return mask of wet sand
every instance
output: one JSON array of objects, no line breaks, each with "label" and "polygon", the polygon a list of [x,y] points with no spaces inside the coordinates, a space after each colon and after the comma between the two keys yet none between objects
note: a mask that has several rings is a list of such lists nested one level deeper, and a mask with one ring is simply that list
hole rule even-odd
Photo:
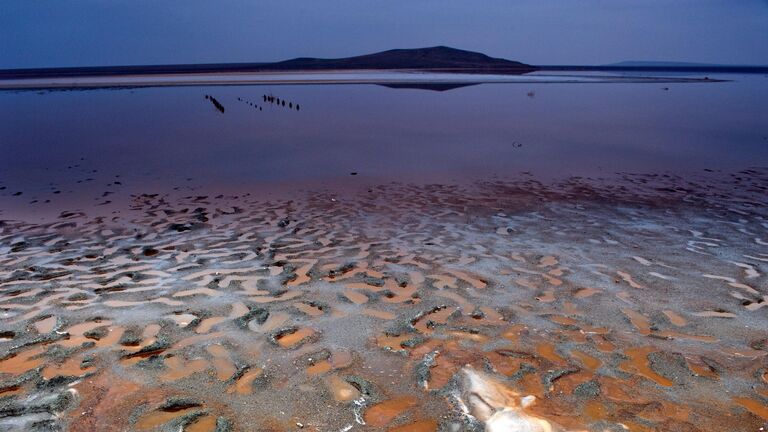
[{"label": "wet sand", "polygon": [[106,214],[95,205],[46,219],[4,216],[0,230],[0,430],[347,431],[351,430],[444,431],[481,430],[481,426],[458,409],[456,373],[466,364],[493,374],[519,393],[538,397],[530,412],[572,430],[757,430],[768,422],[768,276],[768,212],[765,206],[768,170],[757,168],[696,178],[667,175],[621,175],[612,181],[575,177],[547,183],[528,177],[461,184],[379,184],[351,193],[312,189],[283,199],[212,194],[133,193],[130,200],[115,200]]}]

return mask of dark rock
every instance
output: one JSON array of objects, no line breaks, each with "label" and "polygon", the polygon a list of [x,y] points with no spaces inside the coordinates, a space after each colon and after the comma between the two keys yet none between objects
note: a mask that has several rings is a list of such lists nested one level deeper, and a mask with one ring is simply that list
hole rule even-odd
[{"label": "dark rock", "polygon": [[580,369],[573,367],[565,368],[549,371],[542,377],[542,383],[544,387],[547,392],[551,391],[553,387],[555,381],[560,378],[567,375],[579,372]]},{"label": "dark rock", "polygon": [[77,376],[71,376],[57,375],[48,380],[44,380],[40,382],[38,382],[36,386],[38,390],[54,390],[57,388],[68,385],[81,379],[81,377]]},{"label": "dark rock", "polygon": [[421,386],[425,386],[429,380],[431,376],[430,369],[436,364],[435,359],[439,352],[432,352],[427,354],[416,364],[415,369],[416,380]]},{"label": "dark rock", "polygon": [[760,339],[757,339],[750,342],[750,346],[752,349],[764,351],[768,351],[768,338],[764,338]]},{"label": "dark rock", "polygon": [[649,366],[653,371],[677,384],[682,384],[689,377],[694,376],[689,369],[683,355],[679,353],[661,352],[653,352],[648,354]]},{"label": "dark rock", "polygon": [[405,340],[400,343],[400,346],[404,348],[414,348],[418,346],[427,341],[427,338],[421,335],[417,335],[412,338]]},{"label": "dark rock", "polygon": [[352,270],[356,267],[356,263],[347,263],[335,269],[331,269],[328,273],[328,277],[329,277],[333,278],[344,274]]},{"label": "dark rock", "polygon": [[129,328],[122,334],[120,339],[118,343],[125,346],[136,346],[140,344],[142,339],[141,334],[137,329],[133,328]]},{"label": "dark rock", "polygon": [[17,376],[13,377],[0,381],[0,391],[4,391],[19,387],[28,382],[37,381],[41,379],[40,371],[36,369],[25,372]]},{"label": "dark rock", "polygon": [[165,366],[164,357],[160,355],[155,354],[140,360],[134,366],[144,369],[153,370],[160,370],[166,367]]},{"label": "dark rock", "polygon": [[208,412],[204,410],[196,410],[182,416],[178,417],[167,423],[160,428],[160,431],[165,432],[175,432],[179,431],[186,430],[187,426],[191,425],[200,418],[208,414]]},{"label": "dark rock", "polygon": [[216,428],[214,432],[234,432],[234,427],[233,422],[225,417],[218,417],[216,421]]},{"label": "dark rock", "polygon": [[247,328],[250,321],[255,320],[260,325],[265,323],[269,316],[269,311],[266,309],[258,307],[250,307],[248,312],[244,315],[234,320],[236,325],[241,328]]},{"label": "dark rock", "polygon": [[366,276],[363,278],[363,282],[369,285],[370,285],[378,287],[383,287],[385,283],[385,279],[377,278],[369,276]]},{"label": "dark rock", "polygon": [[62,431],[61,426],[53,419],[47,419],[34,422],[29,425],[29,432],[58,432]]},{"label": "dark rock", "polygon": [[89,298],[87,294],[83,293],[77,293],[68,297],[67,300],[72,301],[81,301],[86,300]]},{"label": "dark rock", "polygon": [[521,379],[526,375],[536,372],[536,368],[532,365],[527,363],[522,363],[517,371],[508,378],[512,381],[517,381]]},{"label": "dark rock", "polygon": [[171,397],[166,400],[158,409],[168,412],[174,412],[190,408],[202,406],[202,403],[196,399],[190,398]]},{"label": "dark rock", "polygon": [[373,383],[359,376],[355,375],[351,375],[344,377],[344,380],[350,384],[358,390],[362,396],[374,402],[381,399],[381,394]]},{"label": "dark rock", "polygon": [[599,383],[595,380],[591,380],[578,385],[574,388],[573,394],[580,397],[590,398],[594,398],[599,396],[601,389]]},{"label": "dark rock", "polygon": [[129,353],[123,355],[123,358],[146,357],[150,355],[159,353],[165,350],[171,346],[171,342],[169,337],[161,334],[156,339],[153,343],[143,347],[137,351]]},{"label": "dark rock", "polygon": [[103,326],[95,329],[93,329],[83,333],[83,335],[87,338],[92,339],[99,340],[104,337],[108,334],[108,328],[107,326]]},{"label": "dark rock", "polygon": [[521,358],[531,359],[535,357],[535,356],[529,353],[520,351],[516,351],[509,349],[499,349],[494,352],[500,355],[508,357]]},{"label": "dark rock", "polygon": [[45,351],[45,357],[55,362],[62,362],[67,360],[75,353],[81,349],[81,346],[69,347],[69,348],[58,345],[52,345]]}]

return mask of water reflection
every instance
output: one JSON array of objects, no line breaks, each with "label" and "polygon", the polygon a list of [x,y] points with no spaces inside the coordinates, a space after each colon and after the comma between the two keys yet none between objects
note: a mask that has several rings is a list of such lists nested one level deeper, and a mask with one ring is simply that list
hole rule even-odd
[{"label": "water reflection", "polygon": [[394,89],[415,89],[428,90],[441,92],[478,85],[482,83],[408,83],[404,84],[396,83],[391,83],[389,84],[377,84],[381,86]]}]

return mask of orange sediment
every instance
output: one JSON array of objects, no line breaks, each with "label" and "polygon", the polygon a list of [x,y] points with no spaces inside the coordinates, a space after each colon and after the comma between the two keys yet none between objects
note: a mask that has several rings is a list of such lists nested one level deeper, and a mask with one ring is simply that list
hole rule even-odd
[{"label": "orange sediment", "polygon": [[652,347],[627,348],[624,352],[630,359],[619,366],[620,369],[627,372],[637,374],[655,382],[662,386],[669,387],[673,385],[672,381],[654,372],[649,366],[647,357],[650,353],[658,351],[658,350]]},{"label": "orange sediment", "polygon": [[365,411],[364,415],[365,423],[373,427],[381,427],[385,426],[401,415],[410,408],[414,407],[417,403],[417,399],[413,396],[404,395],[396,397],[372,406]]}]

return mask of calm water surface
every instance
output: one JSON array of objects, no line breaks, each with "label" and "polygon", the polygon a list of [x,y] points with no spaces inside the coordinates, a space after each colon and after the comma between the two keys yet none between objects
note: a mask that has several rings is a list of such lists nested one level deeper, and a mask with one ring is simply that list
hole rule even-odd
[{"label": "calm water surface", "polygon": [[[109,90],[0,93],[0,109],[4,115],[0,131],[0,176],[3,198],[22,190],[17,202],[43,198],[53,185],[65,195],[88,189],[89,181],[100,186],[116,175],[132,185],[183,183],[223,187],[248,187],[286,182],[315,183],[348,177],[352,171],[360,175],[355,181],[457,179],[529,172],[542,176],[605,176],[617,172],[688,172],[706,169],[736,170],[768,163],[768,78],[760,76],[729,76],[730,82],[690,84],[484,84],[443,91],[389,88],[378,85],[317,85],[154,88]],[[299,111],[263,101],[265,93],[301,106]],[[213,95],[225,110],[221,113],[204,95]]]}]

